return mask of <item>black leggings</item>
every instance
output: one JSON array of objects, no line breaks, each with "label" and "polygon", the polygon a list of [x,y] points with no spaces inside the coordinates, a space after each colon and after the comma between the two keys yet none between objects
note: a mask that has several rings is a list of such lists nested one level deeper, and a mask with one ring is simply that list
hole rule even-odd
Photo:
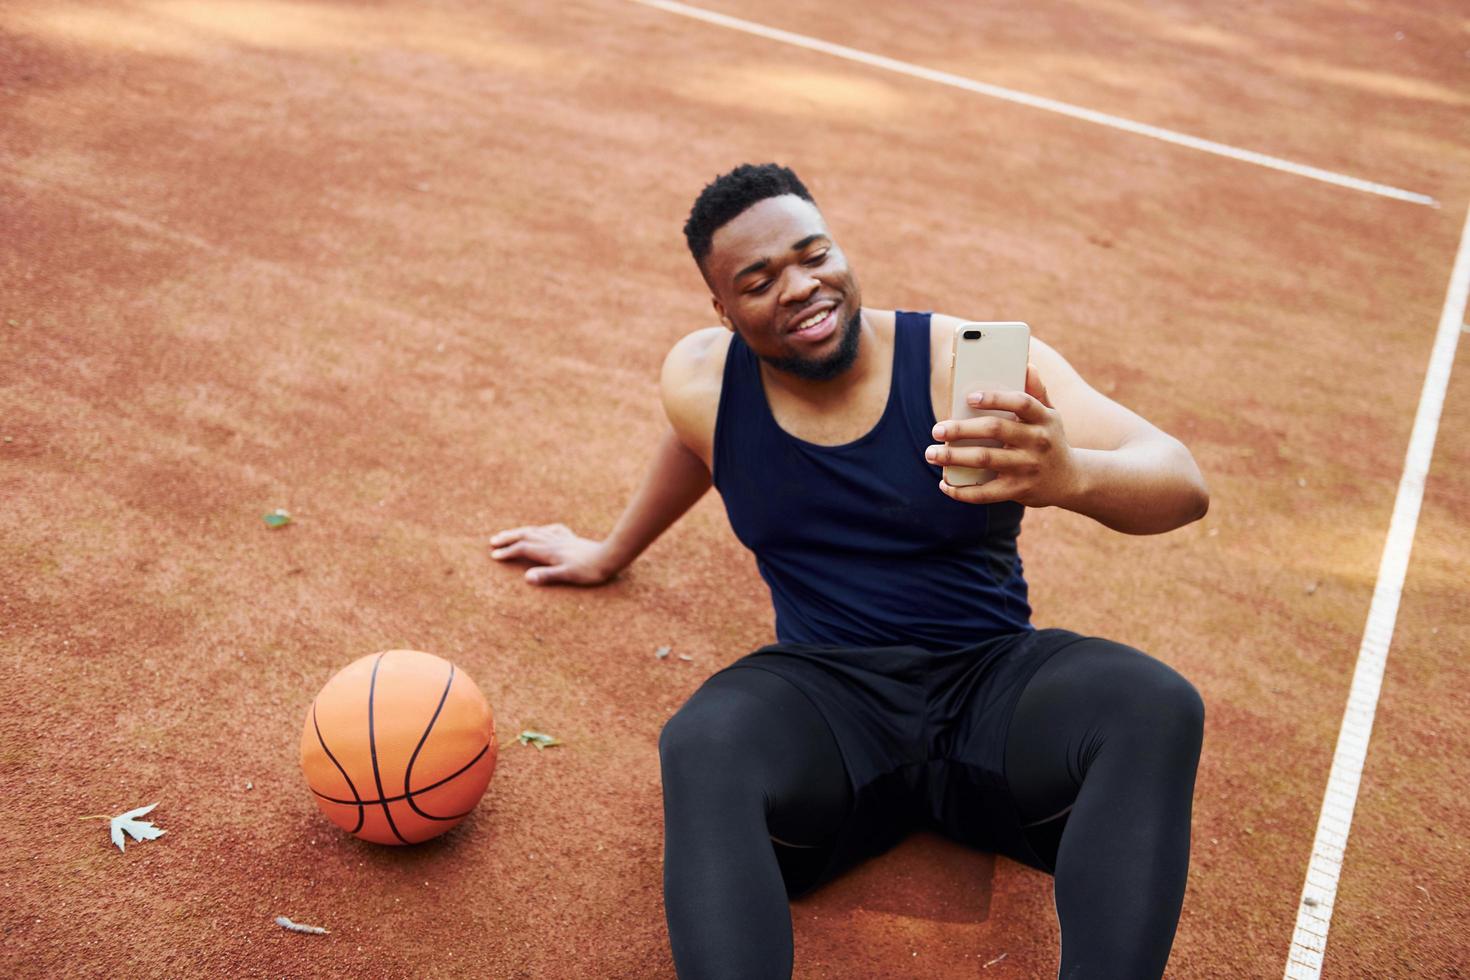
[{"label": "black leggings", "polygon": [[[1166,665],[1119,644],[1087,639],[1052,656],[1025,687],[1013,717],[1006,752],[1007,777],[1033,851],[1053,868],[1062,939],[1060,978],[1142,978],[1162,976],[1183,900],[1189,858],[1191,805],[1203,725],[1203,704],[1194,688]],[[736,669],[714,676],[670,719],[660,737],[665,813],[665,904],[674,961],[681,980],[790,978],[793,964],[792,925],[782,869],[821,859],[852,803],[843,758],[826,723],[805,696],[784,678],[760,669]]]}]

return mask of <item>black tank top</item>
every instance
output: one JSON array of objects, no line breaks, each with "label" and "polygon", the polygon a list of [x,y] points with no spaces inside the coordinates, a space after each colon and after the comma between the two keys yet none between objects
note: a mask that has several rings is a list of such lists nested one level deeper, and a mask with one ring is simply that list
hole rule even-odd
[{"label": "black tank top", "polygon": [[942,470],[923,459],[935,421],[930,396],[930,314],[897,312],[892,379],[887,404],[877,424],[859,439],[836,447],[811,444],[783,431],[769,408],[756,356],[737,334],[729,344],[715,429],[712,472],[735,534],[755,555],[760,573],[771,590],[779,642],[843,646],[916,646],[940,651],[966,646],[999,634],[1030,630],[1030,609],[1016,541],[1025,507],[1013,502],[979,506],[951,500],[938,487]]}]

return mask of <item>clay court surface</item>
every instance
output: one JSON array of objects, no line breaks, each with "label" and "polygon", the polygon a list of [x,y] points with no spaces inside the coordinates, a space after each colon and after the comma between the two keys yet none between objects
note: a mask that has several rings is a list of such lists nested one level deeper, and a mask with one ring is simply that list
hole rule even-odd
[{"label": "clay court surface", "polygon": [[[836,58],[623,0],[533,3],[9,0],[0,10],[0,804],[0,975],[672,977],[662,900],[659,729],[705,677],[773,636],[768,596],[713,493],[615,583],[597,590],[539,589],[488,557],[487,536],[515,524],[559,521],[594,537],[611,529],[665,425],[655,388],[662,355],[678,337],[713,320],[679,228],[702,183],[741,161],[781,160],[805,176],[875,305],[1026,321],[1098,386],[1190,445],[1214,492],[1206,520],[1160,538],[1126,538],[1064,511],[1033,511],[1022,540],[1038,623],[1100,633],[1150,651],[1194,681],[1209,706],[1189,885],[1170,977],[1281,977],[1416,406],[1470,199],[1470,20],[1455,2],[852,4],[706,1],[747,20],[1424,194],[1438,207],[1355,191]],[[1465,579],[1470,572],[1470,366],[1462,343],[1448,390],[1337,895],[1324,977],[1455,977],[1470,973]],[[397,850],[351,840],[319,815],[296,763],[302,718],[326,678],[362,654],[406,646],[446,656],[476,680],[496,713],[501,762],[480,809],[443,839]],[[794,905],[797,977],[1046,977],[1055,971],[1057,935],[1048,877],[921,835]],[[164,837],[117,852],[93,815],[154,803]],[[273,924],[278,914],[331,929],[328,936],[295,935]],[[527,728],[565,742],[543,751],[513,742]],[[271,531],[261,515],[278,507],[295,520]]]}]

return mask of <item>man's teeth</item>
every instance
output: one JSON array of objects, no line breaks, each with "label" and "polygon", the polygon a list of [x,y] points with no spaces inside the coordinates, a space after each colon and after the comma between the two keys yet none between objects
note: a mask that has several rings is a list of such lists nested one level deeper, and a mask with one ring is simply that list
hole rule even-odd
[{"label": "man's teeth", "polygon": [[807,329],[814,326],[826,318],[830,310],[824,310],[815,314],[798,324],[796,328],[798,331]]}]

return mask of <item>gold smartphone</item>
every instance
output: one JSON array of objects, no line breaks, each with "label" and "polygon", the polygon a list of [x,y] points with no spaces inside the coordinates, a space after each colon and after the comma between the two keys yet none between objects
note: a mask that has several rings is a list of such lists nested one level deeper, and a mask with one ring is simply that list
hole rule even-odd
[{"label": "gold smartphone", "polygon": [[[954,331],[950,366],[951,418],[958,421],[987,415],[1015,419],[1014,413],[994,409],[976,410],[967,405],[967,397],[974,391],[1024,391],[1029,357],[1029,326],[1023,322],[969,322],[957,326]],[[944,466],[944,480],[952,486],[982,485],[997,476],[994,471],[959,466]],[[1002,442],[992,439],[952,440],[949,445],[958,447],[975,446],[1000,447]]]}]

